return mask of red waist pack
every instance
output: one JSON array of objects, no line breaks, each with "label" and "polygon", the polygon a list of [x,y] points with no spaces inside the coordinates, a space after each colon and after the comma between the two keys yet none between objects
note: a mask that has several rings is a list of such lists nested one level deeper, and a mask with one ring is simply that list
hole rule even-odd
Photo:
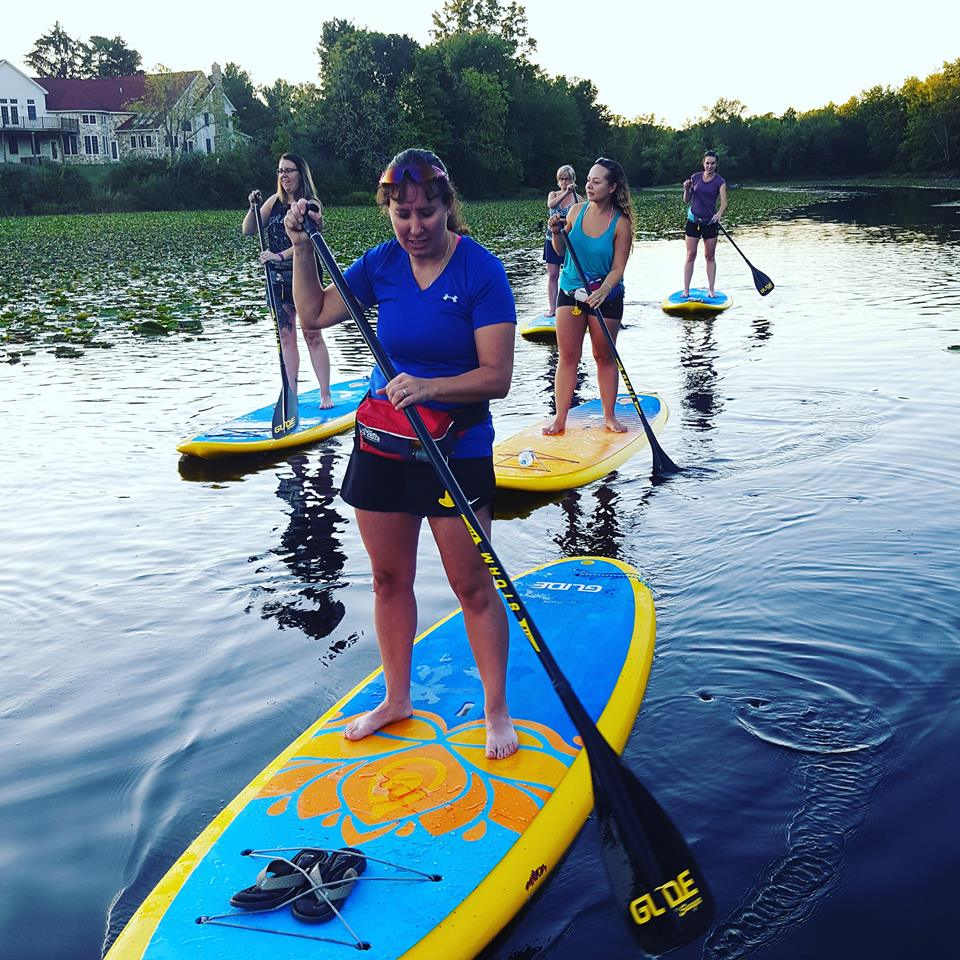
[{"label": "red waist pack", "polygon": [[[356,433],[360,450],[390,459],[405,461],[429,460],[405,412],[397,409],[386,399],[379,399],[368,395],[361,401],[356,414]],[[488,404],[484,402],[452,410],[438,410],[417,404],[416,409],[443,456],[447,458],[452,451],[458,438],[470,427],[483,422],[488,415]]]}]

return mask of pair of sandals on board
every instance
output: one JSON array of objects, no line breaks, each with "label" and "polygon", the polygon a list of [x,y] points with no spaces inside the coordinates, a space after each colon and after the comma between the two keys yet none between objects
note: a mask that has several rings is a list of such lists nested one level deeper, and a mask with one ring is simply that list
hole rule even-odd
[{"label": "pair of sandals on board", "polygon": [[271,910],[289,904],[293,915],[303,921],[313,923],[328,921],[339,912],[360,875],[366,869],[366,859],[362,852],[351,846],[334,850],[306,848],[289,860],[282,858],[272,860],[263,868],[254,884],[235,893],[230,900],[231,906],[252,911]]}]

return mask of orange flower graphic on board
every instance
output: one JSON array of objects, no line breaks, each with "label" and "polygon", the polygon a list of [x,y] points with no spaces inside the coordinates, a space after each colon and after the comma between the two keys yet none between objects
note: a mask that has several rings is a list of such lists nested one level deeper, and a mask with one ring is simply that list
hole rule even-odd
[{"label": "orange flower graphic on board", "polygon": [[421,827],[434,837],[460,829],[466,842],[483,838],[490,822],[521,834],[561,779],[579,751],[551,729],[533,722],[513,720],[520,739],[520,750],[510,758],[490,761],[484,757],[485,729],[482,721],[474,721],[449,729],[439,715],[417,710],[414,716],[359,741],[347,741],[341,733],[352,717],[338,718],[332,726],[326,726],[261,790],[261,797],[277,797],[268,812],[279,816],[293,809],[301,819],[322,817],[325,827],[339,824],[344,843],[352,846],[392,832],[403,838]]}]

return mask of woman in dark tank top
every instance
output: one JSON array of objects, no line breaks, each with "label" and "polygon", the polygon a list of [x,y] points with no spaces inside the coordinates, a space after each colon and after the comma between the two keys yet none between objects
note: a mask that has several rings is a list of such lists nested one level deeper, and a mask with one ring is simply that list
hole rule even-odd
[{"label": "woman in dark tank top", "polygon": [[[273,284],[279,309],[278,317],[281,348],[286,369],[298,375],[300,358],[296,331],[297,320],[292,291],[292,244],[282,223],[291,202],[298,199],[314,199],[317,195],[309,168],[302,156],[285,152],[278,161],[277,191],[266,199],[260,208],[268,249],[260,254],[260,261],[268,265],[268,273]],[[304,338],[321,393],[321,408],[329,408],[334,406],[330,391],[331,374],[329,353],[319,330],[303,330]],[[251,206],[242,224],[242,233],[247,236],[256,234],[256,218]],[[255,202],[253,192],[249,198],[251,205]]]}]

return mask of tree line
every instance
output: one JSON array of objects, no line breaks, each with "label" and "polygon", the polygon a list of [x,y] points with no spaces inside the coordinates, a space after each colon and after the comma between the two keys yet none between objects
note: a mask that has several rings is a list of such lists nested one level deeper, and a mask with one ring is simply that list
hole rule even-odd
[{"label": "tree line", "polygon": [[[874,86],[845,101],[812,110],[750,115],[742,102],[721,98],[700,118],[679,130],[658,122],[652,114],[628,119],[614,114],[598,100],[598,92],[589,79],[547,75],[532,59],[536,49],[522,4],[500,0],[447,0],[433,16],[430,42],[422,46],[408,36],[363,29],[342,18],[323,23],[316,51],[319,63],[317,83],[254,85],[246,69],[230,61],[223,72],[224,91],[237,110],[237,125],[252,141],[230,155],[199,158],[171,158],[166,169],[159,161],[127,161],[122,174],[111,175],[111,207],[143,209],[145,192],[154,209],[222,205],[228,196],[242,198],[251,186],[269,187],[277,155],[290,151],[304,155],[327,202],[370,202],[377,176],[395,151],[412,144],[430,147],[445,159],[462,193],[470,199],[542,193],[552,185],[558,164],[570,163],[583,172],[598,154],[620,159],[634,187],[678,183],[699,165],[705,148],[719,151],[722,175],[733,182],[839,178],[872,175],[960,176],[960,58],[924,79],[910,78],[899,88]],[[79,69],[76,58],[54,59],[47,34],[38,40],[31,66],[49,62],[52,69]],[[119,56],[99,62],[98,71],[141,61],[118,37],[112,41]],[[0,210],[6,205],[0,183]],[[208,195],[194,188],[206,183]]]}]

